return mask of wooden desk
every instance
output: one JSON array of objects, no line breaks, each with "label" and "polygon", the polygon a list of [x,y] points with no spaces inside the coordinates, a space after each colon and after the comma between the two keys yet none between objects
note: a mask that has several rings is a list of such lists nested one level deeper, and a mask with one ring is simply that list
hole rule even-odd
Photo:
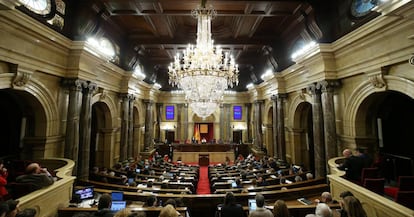
[{"label": "wooden desk", "polygon": [[[97,208],[85,208],[71,207],[67,207],[65,208],[59,208],[58,211],[58,217],[71,217],[77,213],[78,213],[82,212],[91,214],[97,211]],[[158,217],[159,213],[162,208],[163,207],[126,207],[132,211],[130,212],[144,212],[146,213],[146,217]],[[176,209],[182,216],[186,216],[187,208],[188,207],[177,207]]]}]

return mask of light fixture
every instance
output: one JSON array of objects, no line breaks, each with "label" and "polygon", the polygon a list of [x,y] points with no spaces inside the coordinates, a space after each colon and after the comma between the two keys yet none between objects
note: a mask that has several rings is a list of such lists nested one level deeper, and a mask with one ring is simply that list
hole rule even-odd
[{"label": "light fixture", "polygon": [[177,54],[168,68],[169,80],[169,84],[176,86],[184,91],[186,101],[193,112],[203,119],[210,116],[219,106],[222,101],[225,89],[233,87],[234,84],[238,85],[238,66],[235,62],[234,58],[227,51],[223,56],[223,51],[219,46],[213,47],[213,41],[211,37],[211,20],[216,15],[216,11],[212,7],[206,8],[204,0],[203,0],[201,6],[190,13],[198,20],[197,33],[197,41],[195,46],[189,44],[183,55]]}]

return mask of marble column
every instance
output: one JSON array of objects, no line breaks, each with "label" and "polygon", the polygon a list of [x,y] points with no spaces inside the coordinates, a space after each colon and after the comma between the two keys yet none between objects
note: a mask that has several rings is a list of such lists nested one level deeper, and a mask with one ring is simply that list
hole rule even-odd
[{"label": "marble column", "polygon": [[128,121],[129,115],[129,94],[121,94],[120,97],[122,101],[121,106],[121,131],[120,144],[119,161],[123,161],[127,159],[128,151],[128,142],[129,134],[128,136],[129,123],[129,119]]},{"label": "marble column", "polygon": [[128,126],[128,139],[127,154],[127,158],[136,156],[137,153],[134,153],[134,112],[134,108],[135,96],[134,96],[131,94],[130,93],[128,97],[129,101],[129,106],[128,113],[129,111]]},{"label": "marble column", "polygon": [[162,117],[163,103],[156,103],[157,120],[157,125],[155,131],[155,137],[158,141],[159,142],[163,141],[163,139],[161,137],[161,126],[160,126],[162,118],[160,117]]},{"label": "marble column", "polygon": [[277,129],[276,129],[278,141],[277,143],[278,145],[279,158],[283,160],[284,161],[286,161],[286,151],[285,132],[285,126],[284,121],[285,117],[284,112],[284,99],[288,98],[287,97],[287,94],[278,94],[277,97],[277,107],[276,105],[277,113]]},{"label": "marble column", "polygon": [[150,100],[145,100],[143,101],[146,106],[145,123],[144,142],[144,150],[146,151],[151,149],[152,147],[153,149],[153,119],[152,108],[154,103]]},{"label": "marble column", "polygon": [[77,79],[63,79],[63,85],[69,89],[69,97],[67,117],[66,127],[65,144],[64,153],[64,157],[75,161],[75,166],[73,170],[74,175],[78,174],[77,173],[78,162],[76,162],[78,158],[79,146],[79,119],[81,109],[82,85],[85,81]]},{"label": "marble column", "polygon": [[92,105],[91,99],[93,94],[97,89],[97,84],[87,81],[82,84],[83,88],[82,93],[83,93],[82,100],[81,112],[80,116],[79,147],[79,152],[78,161],[79,167],[77,168],[78,172],[77,177],[82,180],[87,180],[89,176],[89,170],[91,134]]},{"label": "marble column", "polygon": [[190,139],[188,135],[188,130],[189,126],[188,119],[188,105],[186,104],[184,104],[184,139],[186,140]]},{"label": "marble column", "polygon": [[255,136],[256,138],[255,143],[256,147],[260,148],[261,149],[263,148],[262,129],[262,105],[264,101],[265,100],[257,100],[254,102],[255,108],[254,112],[255,116]]},{"label": "marble column", "polygon": [[324,131],[323,122],[323,117],[321,101],[321,93],[320,89],[318,89],[316,84],[311,84],[308,88],[312,95],[313,100],[312,105],[313,128],[314,142],[314,150],[315,172],[315,177],[326,177],[326,162],[324,142],[324,136],[323,129]]},{"label": "marble column", "polygon": [[230,144],[233,140],[232,141],[232,136],[231,119],[231,104],[224,104],[225,110],[225,116],[226,122],[225,122],[226,136],[227,137],[226,139]]},{"label": "marble column", "polygon": [[[177,137],[176,140],[179,140],[181,143],[182,136],[181,132],[182,126],[182,113],[184,105],[185,104],[178,104],[177,107],[177,124],[176,133]],[[185,142],[185,141],[186,140],[182,141]]]},{"label": "marble column", "polygon": [[225,111],[224,106],[222,103],[220,106],[220,136],[219,140],[223,141],[223,142],[225,141],[225,137],[224,132],[225,121],[224,116],[225,118]]},{"label": "marble column", "polygon": [[326,159],[330,159],[337,156],[338,151],[337,148],[337,142],[336,127],[335,114],[334,101],[333,96],[335,87],[339,86],[339,82],[334,80],[326,80],[318,83],[321,89],[321,95],[323,115],[324,125],[324,132]]},{"label": "marble column", "polygon": [[246,116],[246,124],[247,130],[246,128],[247,132],[247,142],[251,142],[252,140],[251,125],[250,121],[251,123],[251,103],[247,103],[245,104]]},{"label": "marble column", "polygon": [[277,125],[277,97],[276,95],[272,95],[271,97],[273,110],[272,111],[272,122],[273,132],[272,136],[273,142],[273,151],[274,149],[273,155],[277,157],[276,158],[280,159],[280,153],[278,149],[278,142]]}]

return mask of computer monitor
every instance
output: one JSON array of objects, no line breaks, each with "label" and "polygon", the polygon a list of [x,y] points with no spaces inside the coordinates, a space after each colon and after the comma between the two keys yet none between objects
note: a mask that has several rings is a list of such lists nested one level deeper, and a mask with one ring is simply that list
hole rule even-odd
[{"label": "computer monitor", "polygon": [[237,188],[237,184],[234,180],[232,183],[231,181],[231,187],[233,188]]},{"label": "computer monitor", "polygon": [[142,170],[138,168],[134,171],[139,174],[140,174],[141,171]]},{"label": "computer monitor", "polygon": [[118,211],[122,209],[126,208],[126,201],[112,201],[111,210],[112,211]]},{"label": "computer monitor", "polygon": [[248,199],[248,203],[249,211],[253,211],[256,210],[257,206],[256,204],[256,200],[254,199]]},{"label": "computer monitor", "polygon": [[74,193],[78,196],[80,200],[93,199],[94,197],[94,188],[91,186],[87,186],[89,187],[85,187],[80,189],[76,189]]},{"label": "computer monitor", "polygon": [[123,201],[123,192],[114,191],[111,193],[112,201]]},{"label": "computer monitor", "polygon": [[128,178],[128,184],[130,185],[134,183],[135,182],[135,178]]}]

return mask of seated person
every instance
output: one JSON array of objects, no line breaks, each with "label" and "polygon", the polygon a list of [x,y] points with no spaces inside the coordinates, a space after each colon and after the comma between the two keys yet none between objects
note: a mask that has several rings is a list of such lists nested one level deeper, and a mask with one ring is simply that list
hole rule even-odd
[{"label": "seated person", "polygon": [[27,183],[32,184],[35,189],[40,189],[44,187],[52,185],[54,182],[54,180],[50,173],[48,172],[46,168],[41,168],[39,164],[37,163],[30,163],[26,168],[26,174],[19,176],[16,178],[16,182],[21,183]]},{"label": "seated person", "polygon": [[241,205],[236,203],[236,199],[233,193],[231,192],[227,192],[225,197],[224,200],[224,204],[218,205],[218,210],[216,214],[216,216],[225,217],[234,217],[236,216],[241,217],[245,217],[246,215]]},{"label": "seated person", "polygon": [[316,207],[315,212],[315,214],[309,214],[304,217],[330,217],[332,216],[332,212],[330,208],[327,204],[323,203],[319,203]]},{"label": "seated person", "polygon": [[255,198],[257,207],[255,211],[250,212],[249,217],[273,217],[273,213],[269,210],[265,208],[264,207],[265,199],[263,195],[259,193],[258,193]]},{"label": "seated person", "polygon": [[315,199],[315,202],[318,203],[333,203],[332,197],[330,192],[324,192],[321,194],[321,198],[319,199]]},{"label": "seated person", "polygon": [[259,175],[257,179],[256,185],[259,186],[267,186],[269,185],[267,181],[262,177],[264,176]]},{"label": "seated person", "polygon": [[115,213],[114,212],[110,210],[112,203],[112,199],[110,195],[108,194],[103,194],[100,198],[98,202],[98,211],[93,214],[93,217],[113,217]]}]

